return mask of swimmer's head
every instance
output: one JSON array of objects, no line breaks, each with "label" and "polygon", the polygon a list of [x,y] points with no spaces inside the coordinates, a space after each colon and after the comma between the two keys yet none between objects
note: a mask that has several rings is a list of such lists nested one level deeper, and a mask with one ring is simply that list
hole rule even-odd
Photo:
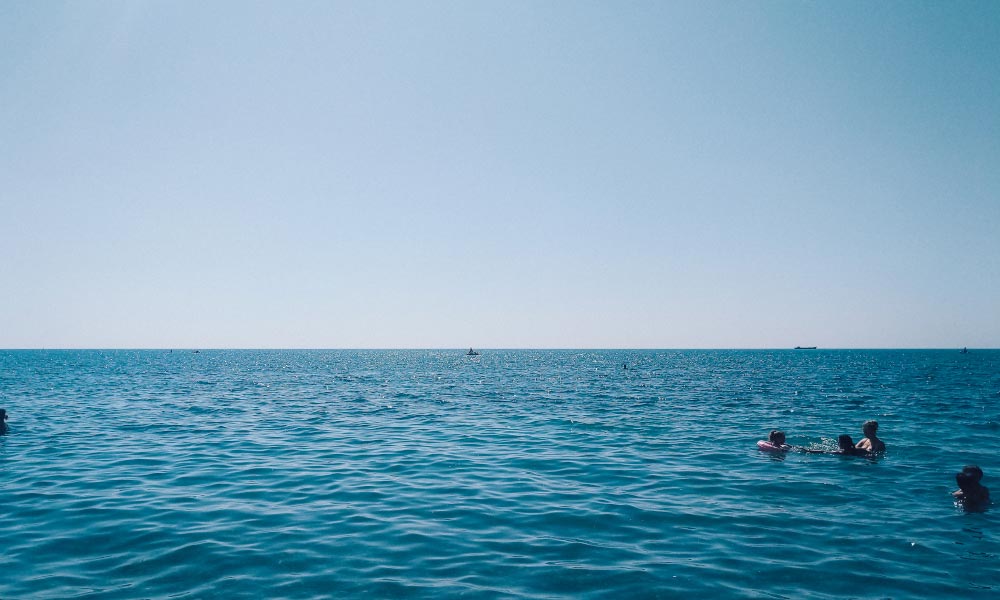
[{"label": "swimmer's head", "polygon": [[867,436],[871,436],[876,435],[878,427],[878,422],[874,420],[868,420],[863,425],[863,433]]},{"label": "swimmer's head", "polygon": [[0,408],[0,423],[8,419],[7,414],[5,409]]},{"label": "swimmer's head", "polygon": [[772,430],[769,435],[768,440],[773,444],[777,445],[781,445],[785,443],[786,438],[785,433],[779,430]]},{"label": "swimmer's head", "polygon": [[975,483],[979,483],[983,476],[983,472],[979,466],[973,465],[966,465],[962,470],[960,474],[967,476],[969,480]]},{"label": "swimmer's head", "polygon": [[848,450],[854,448],[854,444],[853,440],[851,436],[847,434],[843,434],[838,437],[838,445],[841,450]]}]

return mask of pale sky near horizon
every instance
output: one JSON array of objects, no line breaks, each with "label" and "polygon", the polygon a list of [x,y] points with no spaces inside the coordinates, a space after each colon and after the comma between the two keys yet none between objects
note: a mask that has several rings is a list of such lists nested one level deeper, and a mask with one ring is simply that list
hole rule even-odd
[{"label": "pale sky near horizon", "polygon": [[401,348],[469,347],[564,348],[1000,347],[1000,2],[982,2],[48,2],[0,2],[0,348],[220,347]]}]

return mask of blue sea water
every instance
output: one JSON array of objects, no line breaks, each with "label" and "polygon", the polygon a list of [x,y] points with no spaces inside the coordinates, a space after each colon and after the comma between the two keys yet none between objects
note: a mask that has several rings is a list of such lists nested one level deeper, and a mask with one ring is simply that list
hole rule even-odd
[{"label": "blue sea water", "polygon": [[[969,462],[983,466],[986,484],[1000,495],[1000,351],[485,351],[475,358],[458,351],[0,351],[0,405],[10,412],[9,430],[0,440],[0,598],[679,598],[872,598],[997,597],[1000,592],[998,509],[967,513],[953,503],[954,473]],[[787,431],[789,444],[833,448],[840,432],[860,438],[862,421],[875,418],[889,450],[879,459],[800,453],[776,455],[758,451],[755,443],[775,427]]]}]

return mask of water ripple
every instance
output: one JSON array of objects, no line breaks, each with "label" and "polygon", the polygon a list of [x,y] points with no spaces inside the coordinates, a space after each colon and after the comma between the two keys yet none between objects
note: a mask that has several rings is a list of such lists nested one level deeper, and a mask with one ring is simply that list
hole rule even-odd
[{"label": "water ripple", "polygon": [[[236,352],[69,351],[61,352],[0,352],[0,397],[11,414],[10,431],[0,438],[0,503],[5,509],[0,598],[326,598],[330,597],[671,598],[683,595],[755,598],[994,596],[998,589],[996,512],[966,513],[950,501],[954,472],[965,463],[979,463],[990,476],[996,473],[1000,353],[925,351],[707,352],[685,351],[495,351],[470,360],[455,351]],[[753,444],[773,428],[785,429],[791,444],[829,450],[840,432],[859,436],[860,423],[878,417],[891,451],[877,460],[817,454],[759,452]]]}]

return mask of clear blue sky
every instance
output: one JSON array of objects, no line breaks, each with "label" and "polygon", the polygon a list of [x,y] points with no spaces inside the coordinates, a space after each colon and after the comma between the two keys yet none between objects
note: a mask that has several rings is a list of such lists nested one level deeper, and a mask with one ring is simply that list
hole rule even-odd
[{"label": "clear blue sky", "polygon": [[0,347],[790,347],[1000,347],[1000,3],[994,2],[184,2],[7,2],[0,3]]}]

